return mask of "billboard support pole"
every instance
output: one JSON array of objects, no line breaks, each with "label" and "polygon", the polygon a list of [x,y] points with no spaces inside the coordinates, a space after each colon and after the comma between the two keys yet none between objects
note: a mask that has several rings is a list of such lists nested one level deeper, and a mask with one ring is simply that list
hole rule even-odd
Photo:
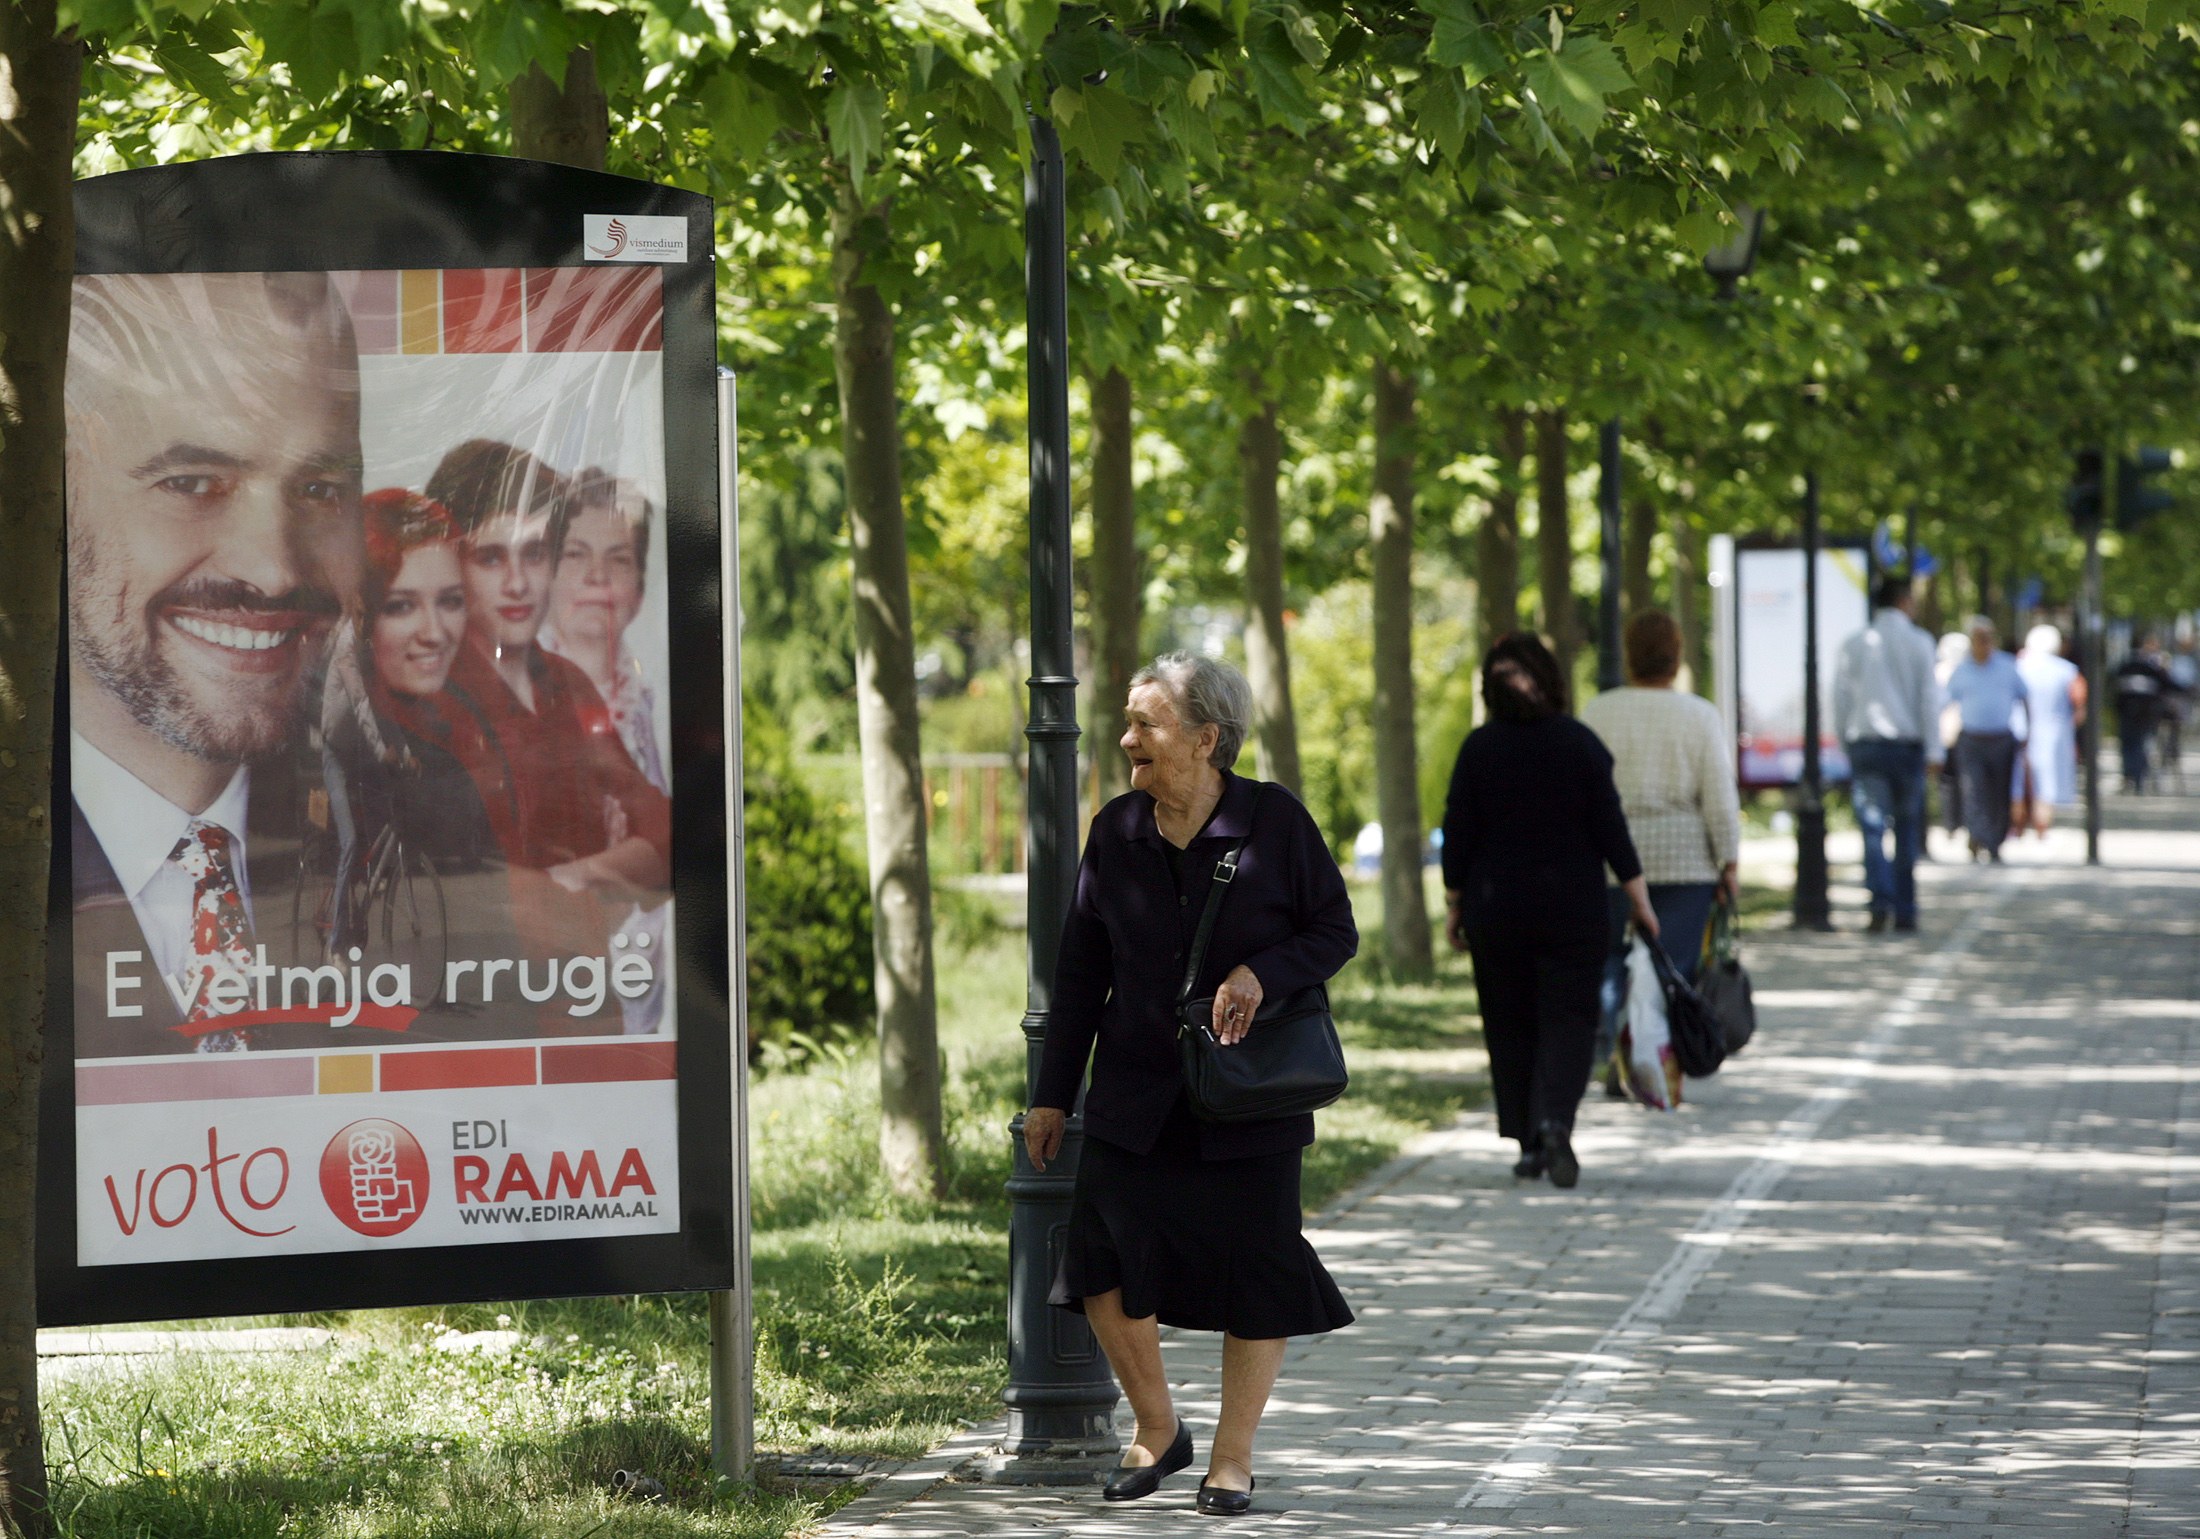
[{"label": "billboard support pole", "polygon": [[1806,472],[1802,513],[1804,570],[1804,710],[1801,777],[1796,808],[1797,863],[1792,918],[1797,929],[1831,930],[1831,921],[1821,749],[1822,726],[1820,692],[1818,573],[1821,540],[1819,476],[1814,468]]},{"label": "billboard support pole", "polygon": [[[1051,121],[1031,118],[1032,156],[1025,183],[1029,459],[1030,697],[1027,719],[1028,773],[1026,1099],[1031,1105],[1049,1016],[1059,935],[1073,896],[1079,849],[1076,690],[1073,625],[1065,189],[1062,149]],[[1081,1107],[1072,1109],[1060,1152],[1043,1173],[1033,1168],[1023,1140],[1021,1114],[1010,1125],[1012,1151],[1008,1331],[1007,1432],[979,1467],[986,1481],[1016,1485],[1090,1484],[1115,1463],[1119,1445],[1112,1418],[1120,1394],[1084,1318],[1047,1305],[1060,1236],[1068,1220],[1082,1138]]]},{"label": "billboard support pole", "polygon": [[744,804],[743,800],[737,453],[737,386],[733,371],[721,367],[717,378],[721,531],[721,574],[728,852],[728,922],[732,1199],[731,1230],[736,1286],[709,1294],[712,1470],[723,1480],[747,1479],[753,1462],[754,1329],[749,1175]]},{"label": "billboard support pole", "polygon": [[1601,424],[1599,503],[1600,547],[1600,581],[1597,683],[1600,690],[1616,689],[1625,682],[1621,647],[1622,569],[1622,420],[1617,414]]}]

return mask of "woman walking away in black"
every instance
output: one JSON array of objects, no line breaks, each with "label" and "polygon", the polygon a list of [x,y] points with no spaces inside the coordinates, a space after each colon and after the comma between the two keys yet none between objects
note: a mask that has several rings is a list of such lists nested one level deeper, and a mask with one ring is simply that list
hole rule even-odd
[{"label": "woman walking away in black", "polygon": [[1604,868],[1620,882],[1637,927],[1654,938],[1659,929],[1614,781],[1612,757],[1592,731],[1568,714],[1567,685],[1550,651],[1533,634],[1513,633],[1494,644],[1483,666],[1483,692],[1490,719],[1464,741],[1453,772],[1442,829],[1448,940],[1472,956],[1501,1136],[1518,1140],[1523,1151],[1514,1175],[1530,1179],[1547,1173],[1555,1186],[1573,1187],[1580,1171],[1570,1140],[1575,1112],[1590,1075],[1608,930]]},{"label": "woman walking away in black", "polygon": [[1249,1510],[1255,1433],[1290,1337],[1342,1328],[1353,1316],[1301,1231],[1301,1155],[1315,1135],[1311,1114],[1227,1123],[1193,1118],[1177,1050],[1176,999],[1221,857],[1245,841],[1217,914],[1191,999],[1213,997],[1212,1032],[1227,1045],[1265,1029],[1255,1018],[1264,998],[1280,1002],[1326,981],[1353,955],[1358,941],[1344,881],[1311,816],[1286,790],[1230,774],[1250,721],[1251,689],[1228,665],[1176,652],[1133,676],[1121,745],[1131,759],[1133,788],[1094,817],[1062,939],[1035,1103],[1025,1116],[1026,1148],[1039,1171],[1058,1155],[1089,1056],[1092,1066],[1073,1201],[1051,1303],[1084,1313],[1137,1417],[1136,1439],[1103,1494],[1111,1501],[1143,1497],[1195,1458],[1191,1435],[1174,1410],[1160,1352],[1158,1325],[1224,1332],[1220,1415],[1196,1510],[1224,1517]]}]

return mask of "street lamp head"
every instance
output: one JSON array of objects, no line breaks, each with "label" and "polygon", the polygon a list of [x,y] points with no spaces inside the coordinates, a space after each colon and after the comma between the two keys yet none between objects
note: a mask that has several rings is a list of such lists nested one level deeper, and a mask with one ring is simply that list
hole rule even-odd
[{"label": "street lamp head", "polygon": [[1718,298],[1729,300],[1737,296],[1739,282],[1753,271],[1765,220],[1765,210],[1742,202],[1734,207],[1738,228],[1732,237],[1707,252],[1703,260],[1704,269],[1718,284]]}]

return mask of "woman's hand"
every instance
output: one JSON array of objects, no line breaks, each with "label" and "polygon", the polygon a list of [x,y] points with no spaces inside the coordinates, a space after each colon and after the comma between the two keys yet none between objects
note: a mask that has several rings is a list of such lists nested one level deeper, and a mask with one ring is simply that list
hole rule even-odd
[{"label": "woman's hand", "polygon": [[1226,1045],[1234,1044],[1247,1034],[1264,995],[1261,983],[1246,966],[1238,965],[1226,978],[1214,997],[1211,1028],[1219,1041]]},{"label": "woman's hand", "polygon": [[1653,939],[1659,937],[1659,922],[1650,901],[1646,879],[1639,875],[1625,884],[1623,889],[1628,899],[1633,921],[1639,932]]},{"label": "woman's hand", "polygon": [[1736,902],[1738,898],[1739,887],[1737,862],[1728,862],[1722,867],[1718,882],[1718,897],[1720,901],[1730,905]]},{"label": "woman's hand", "polygon": [[1058,1154],[1062,1146],[1066,1122],[1066,1115],[1060,1108],[1034,1107],[1027,1110],[1024,1122],[1024,1135],[1027,1151],[1035,1170],[1042,1173],[1046,1170],[1048,1162]]},{"label": "woman's hand", "polygon": [[1455,892],[1446,892],[1447,907],[1445,925],[1445,934],[1447,942],[1455,952],[1466,952],[1469,947],[1464,911],[1463,895]]}]

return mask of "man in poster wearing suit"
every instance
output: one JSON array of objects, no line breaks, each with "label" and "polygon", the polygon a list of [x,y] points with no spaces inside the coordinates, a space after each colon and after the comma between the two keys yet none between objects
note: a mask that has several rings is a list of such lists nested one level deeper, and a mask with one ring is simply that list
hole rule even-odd
[{"label": "man in poster wearing suit", "polygon": [[[361,563],[359,369],[352,329],[339,295],[324,274],[291,273],[84,277],[76,282],[67,386],[68,620],[76,1056],[232,1051],[328,1041],[321,1027],[222,1028],[221,1016],[252,1008],[269,962],[281,963],[299,808],[286,776],[306,690],[334,619],[357,598]],[[254,885],[273,895],[255,910]]]}]

